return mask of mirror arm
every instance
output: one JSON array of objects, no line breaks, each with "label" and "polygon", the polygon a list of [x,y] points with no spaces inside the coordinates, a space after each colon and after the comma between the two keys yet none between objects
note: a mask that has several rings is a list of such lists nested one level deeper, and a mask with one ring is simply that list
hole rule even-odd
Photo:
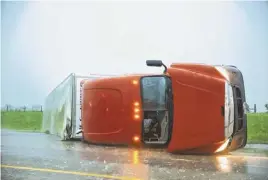
[{"label": "mirror arm", "polygon": [[165,69],[164,70],[164,74],[168,73],[167,72],[167,66],[163,63],[162,62],[162,67],[163,65]]}]

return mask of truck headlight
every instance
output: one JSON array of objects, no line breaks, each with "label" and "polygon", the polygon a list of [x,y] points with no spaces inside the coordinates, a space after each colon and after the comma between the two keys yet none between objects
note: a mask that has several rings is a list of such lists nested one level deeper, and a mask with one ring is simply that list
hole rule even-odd
[{"label": "truck headlight", "polygon": [[225,108],[224,119],[225,133],[225,137],[226,139],[230,137],[233,133],[234,129],[234,104],[233,89],[231,85],[226,80],[225,85]]}]

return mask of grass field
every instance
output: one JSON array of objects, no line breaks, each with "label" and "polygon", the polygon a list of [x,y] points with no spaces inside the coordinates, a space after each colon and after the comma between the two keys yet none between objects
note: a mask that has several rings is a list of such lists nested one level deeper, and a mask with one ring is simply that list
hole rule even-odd
[{"label": "grass field", "polygon": [[1,112],[1,128],[11,129],[20,130],[39,131],[41,130],[42,122],[42,112],[33,112],[29,111],[25,112],[14,112],[10,111],[12,112]]},{"label": "grass field", "polygon": [[268,145],[268,113],[251,113],[247,115],[248,117],[248,123],[247,121],[248,127],[248,143],[267,143]]},{"label": "grass field", "polygon": [[[41,130],[42,120],[42,112],[1,112],[1,127],[9,129],[22,130],[39,131]],[[248,143],[267,143],[268,145],[268,113],[251,113],[247,115],[248,117]]]}]

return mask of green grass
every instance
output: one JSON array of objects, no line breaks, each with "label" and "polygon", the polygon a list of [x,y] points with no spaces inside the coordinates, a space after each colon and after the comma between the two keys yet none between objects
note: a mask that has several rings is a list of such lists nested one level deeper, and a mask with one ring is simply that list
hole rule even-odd
[{"label": "green grass", "polygon": [[268,113],[250,113],[246,116],[248,117],[247,121],[248,119],[247,125],[248,123],[248,143],[264,143],[268,144]]},{"label": "green grass", "polygon": [[[41,131],[42,121],[42,112],[1,112],[1,122],[2,128],[12,129],[17,130],[18,130]],[[267,143],[268,145],[268,113],[250,113],[246,116],[248,116],[248,143]],[[59,118],[63,116],[62,112],[58,113]],[[59,126],[57,123],[54,125]],[[56,127],[59,128],[61,127]]]},{"label": "green grass", "polygon": [[41,130],[42,122],[42,112],[33,112],[29,111],[25,112],[13,111],[7,112],[1,111],[1,128],[11,129],[18,130],[36,131],[40,131]]}]

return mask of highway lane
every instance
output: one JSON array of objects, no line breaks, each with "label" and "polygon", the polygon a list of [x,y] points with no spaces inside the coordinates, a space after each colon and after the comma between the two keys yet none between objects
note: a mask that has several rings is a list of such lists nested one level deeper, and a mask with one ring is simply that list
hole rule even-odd
[{"label": "highway lane", "polygon": [[77,179],[82,180],[101,179],[105,180],[110,179],[118,179],[122,180],[133,179],[171,180],[186,179],[208,179],[227,180],[232,179],[237,180],[241,179],[268,180],[268,149],[266,145],[262,150],[250,149],[245,149],[234,152],[228,155],[208,156],[173,155],[162,150],[156,149],[133,149],[121,147],[109,147],[90,145],[77,141],[71,141],[67,142],[61,141],[56,136],[39,133],[18,132],[6,130],[2,130],[1,135],[1,175],[2,179],[11,180],[36,180],[55,179],[72,180]]}]

